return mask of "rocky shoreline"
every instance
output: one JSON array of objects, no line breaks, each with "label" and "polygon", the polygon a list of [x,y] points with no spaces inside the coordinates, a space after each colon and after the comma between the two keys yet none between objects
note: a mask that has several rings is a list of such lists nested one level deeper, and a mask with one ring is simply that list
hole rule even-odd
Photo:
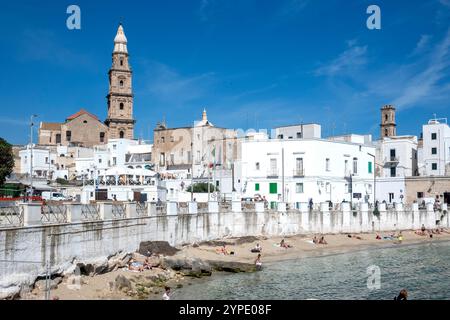
[{"label": "rocky shoreline", "polygon": [[[195,279],[211,276],[213,272],[252,272],[256,270],[253,264],[233,261],[205,260],[199,258],[181,257],[176,254],[186,245],[179,248],[172,247],[167,242],[157,241],[141,243],[137,252],[119,252],[108,258],[85,262],[72,261],[71,265],[64,270],[57,270],[52,273],[49,283],[51,299],[80,299],[160,299],[164,291],[164,286],[170,286],[176,289],[191,283]],[[30,287],[22,286],[19,290],[15,290],[3,299],[44,299],[47,286],[46,278],[40,275]],[[151,270],[145,270],[140,272],[128,271],[128,265],[131,260],[143,264],[146,259],[151,266]],[[209,245],[218,245],[215,241]],[[92,291],[88,288],[92,286]]]}]

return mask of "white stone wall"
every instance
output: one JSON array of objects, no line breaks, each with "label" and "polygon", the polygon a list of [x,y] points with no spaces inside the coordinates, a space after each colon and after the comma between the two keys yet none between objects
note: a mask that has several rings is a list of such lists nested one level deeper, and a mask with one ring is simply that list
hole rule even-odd
[{"label": "white stone wall", "polygon": [[[306,203],[302,203],[298,211],[285,211],[285,205],[279,203],[280,212],[264,211],[262,203],[257,203],[254,212],[242,212],[240,202],[235,202],[229,212],[219,212],[217,203],[209,203],[209,213],[197,214],[197,203],[189,203],[189,214],[177,215],[176,203],[167,203],[167,215],[154,216],[154,207],[150,204],[146,215],[137,218],[136,204],[130,203],[126,205],[126,218],[112,220],[112,203],[102,204],[99,212],[103,221],[80,222],[81,212],[81,205],[76,204],[68,205],[67,211],[69,224],[40,225],[40,205],[23,205],[25,227],[18,228],[0,229],[0,296],[15,286],[33,283],[37,276],[45,273],[45,264],[48,260],[52,267],[52,272],[62,271],[68,268],[75,261],[86,263],[105,260],[120,251],[127,252],[135,252],[142,241],[167,241],[172,245],[176,245],[220,238],[227,236],[272,236],[319,233],[334,233],[380,231],[420,228],[423,223],[428,228],[435,227],[436,219],[441,220],[441,214],[436,215],[430,203],[426,211],[419,211],[417,205],[413,205],[412,209],[405,209],[399,204],[395,210],[387,211],[384,205],[380,204],[380,218],[374,216],[365,203],[356,211],[351,211],[348,203],[344,203],[339,211],[328,212],[328,204],[321,204],[321,211],[309,211]],[[447,213],[440,222],[441,226],[450,227],[450,220]]]}]

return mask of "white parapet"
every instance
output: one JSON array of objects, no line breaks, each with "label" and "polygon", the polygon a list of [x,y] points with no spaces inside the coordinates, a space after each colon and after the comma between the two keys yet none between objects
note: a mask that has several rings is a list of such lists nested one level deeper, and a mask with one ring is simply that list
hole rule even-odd
[{"label": "white parapet", "polygon": [[301,216],[301,228],[302,228],[304,232],[309,232],[310,228],[309,223],[309,210],[308,205],[309,204],[301,202],[303,203],[300,203],[299,208]]},{"label": "white parapet", "polygon": [[371,226],[369,224],[369,210],[368,203],[362,203],[361,206],[361,232],[368,232],[370,229],[371,231]]},{"label": "white parapet", "polygon": [[350,232],[350,222],[351,216],[350,203],[346,202],[344,202],[341,204],[342,210],[343,219],[342,228],[342,232]]},{"label": "white parapet", "polygon": [[434,205],[431,203],[427,203],[426,223],[427,224],[425,224],[428,229],[432,229],[435,228],[436,222],[435,218]]},{"label": "white parapet", "polygon": [[155,216],[157,215],[157,211],[156,207],[157,207],[156,203],[152,202],[148,202],[148,216]]},{"label": "white parapet", "polygon": [[237,213],[243,212],[242,211],[242,206],[241,201],[232,201],[232,212]]},{"label": "white parapet", "polygon": [[255,202],[255,210],[257,213],[264,212],[264,202]]},{"label": "white parapet", "polygon": [[287,204],[283,202],[279,202],[277,206],[278,213],[279,212],[286,212],[287,210]]},{"label": "white parapet", "polygon": [[137,212],[137,204],[134,202],[129,202],[125,204],[126,218],[134,218],[138,217]]},{"label": "white parapet", "polygon": [[167,205],[166,209],[167,215],[177,215],[178,213],[178,209],[177,202],[171,201],[169,201],[165,204]]},{"label": "white parapet", "polygon": [[66,205],[67,207],[67,222],[70,223],[77,222],[81,222],[82,220],[82,204],[80,203],[72,203]]},{"label": "white parapet", "polygon": [[219,211],[219,203],[216,201],[209,201],[208,204],[208,212],[211,213],[218,213]]},{"label": "white parapet", "polygon": [[112,211],[112,203],[104,202],[99,202],[98,205],[99,211],[99,215],[101,220],[110,220],[113,218]]},{"label": "white parapet", "polygon": [[329,203],[321,203],[320,205],[320,209],[322,217],[322,228],[321,232],[324,233],[329,233],[331,230],[331,219],[329,209]]},{"label": "white parapet", "polygon": [[194,202],[189,202],[188,205],[188,210],[189,214],[197,214],[198,212],[198,207],[197,202],[193,201]]},{"label": "white parapet", "polygon": [[42,216],[41,209],[41,204],[37,203],[22,203],[18,205],[23,208],[23,222],[24,226],[31,226],[38,225],[42,224],[41,217]]},{"label": "white parapet", "polygon": [[413,229],[419,229],[421,228],[420,219],[420,214],[419,207],[418,203],[414,203],[412,205],[412,209],[413,221],[412,223]]}]

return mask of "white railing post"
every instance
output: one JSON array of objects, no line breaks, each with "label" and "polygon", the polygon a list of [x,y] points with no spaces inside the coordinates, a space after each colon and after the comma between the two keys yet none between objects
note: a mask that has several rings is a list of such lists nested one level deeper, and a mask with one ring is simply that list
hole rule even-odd
[{"label": "white railing post", "polygon": [[72,203],[66,205],[67,209],[67,222],[69,223],[78,222],[82,221],[82,205],[79,203]]},{"label": "white railing post", "polygon": [[329,209],[329,203],[325,202],[327,203],[321,203],[320,206],[320,215],[322,215],[322,222],[321,229],[322,233],[329,233],[330,231],[331,219]]},{"label": "white railing post", "polygon": [[429,229],[431,229],[435,228],[435,216],[434,207],[433,203],[428,203],[426,209],[427,207],[426,218],[426,227]]},{"label": "white railing post", "polygon": [[98,203],[99,212],[99,216],[101,220],[111,220],[113,219],[112,208],[112,203],[103,202],[99,202],[101,203]]},{"label": "white railing post", "polygon": [[285,212],[287,211],[287,207],[285,202],[279,202],[277,205],[277,211],[280,212]]},{"label": "white railing post", "polygon": [[209,201],[208,204],[208,213],[218,213],[219,211],[219,205],[217,201]]},{"label": "white railing post", "polygon": [[138,217],[137,210],[137,204],[134,202],[129,202],[125,204],[126,219],[127,218],[134,218]]},{"label": "white railing post", "polygon": [[309,210],[308,205],[309,204],[301,202],[303,203],[300,203],[300,207],[299,207],[301,214],[301,225],[302,229],[306,232],[308,232],[310,231],[309,220]]},{"label": "white railing post", "polygon": [[412,206],[412,217],[413,215],[412,228],[415,229],[419,229],[421,228],[420,221],[420,217],[419,204],[417,203],[413,203]]},{"label": "white railing post", "polygon": [[30,226],[41,225],[42,223],[41,219],[42,215],[41,210],[41,204],[37,203],[21,203],[20,205],[23,209],[23,225],[26,226]]},{"label": "white railing post", "polygon": [[261,213],[264,212],[264,202],[255,202],[255,210],[257,213]]},{"label": "white railing post", "polygon": [[167,204],[167,215],[178,215],[178,206],[177,202],[173,201],[168,201]]},{"label": "white railing post", "polygon": [[242,205],[241,201],[232,201],[232,212],[234,213],[238,213],[242,212]]},{"label": "white railing post", "polygon": [[188,205],[188,210],[189,214],[197,214],[198,212],[198,207],[197,202],[189,202]]},{"label": "white railing post", "polygon": [[344,202],[341,204],[343,219],[342,228],[342,232],[351,232],[350,228],[350,224],[351,212],[350,203],[346,202]]},{"label": "white railing post", "polygon": [[368,232],[370,229],[371,231],[371,226],[369,226],[369,210],[368,203],[362,203],[361,206],[361,232]]}]

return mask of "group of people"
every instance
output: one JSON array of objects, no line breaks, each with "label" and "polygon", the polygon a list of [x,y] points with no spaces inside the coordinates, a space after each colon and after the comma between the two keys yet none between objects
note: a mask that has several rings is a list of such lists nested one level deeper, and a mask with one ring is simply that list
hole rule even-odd
[{"label": "group of people", "polygon": [[392,240],[396,241],[394,243],[398,244],[402,243],[403,239],[404,239],[403,236],[402,232],[399,232],[397,235],[393,233],[387,236],[381,236],[381,235],[377,233],[376,236],[375,240]]},{"label": "group of people", "polygon": [[313,240],[312,240],[314,244],[324,244],[324,245],[328,244],[323,235],[322,237],[321,235],[320,239],[316,236],[314,236]]},{"label": "group of people", "polygon": [[415,230],[415,234],[422,236],[426,236],[428,235],[431,239],[433,236],[433,234],[435,234],[450,233],[448,231],[441,227],[442,228],[430,229],[426,229],[425,225],[422,225],[421,229],[416,231]]},{"label": "group of people", "polygon": [[226,255],[233,255],[235,254],[234,251],[232,251],[228,250],[225,244],[223,246],[217,249],[216,248],[216,253]]},{"label": "group of people", "polygon": [[149,258],[146,258],[143,263],[137,261],[133,259],[130,259],[129,263],[128,261],[128,270],[133,271],[137,271],[141,272],[145,270],[151,270],[152,268],[152,266],[149,260]]}]

